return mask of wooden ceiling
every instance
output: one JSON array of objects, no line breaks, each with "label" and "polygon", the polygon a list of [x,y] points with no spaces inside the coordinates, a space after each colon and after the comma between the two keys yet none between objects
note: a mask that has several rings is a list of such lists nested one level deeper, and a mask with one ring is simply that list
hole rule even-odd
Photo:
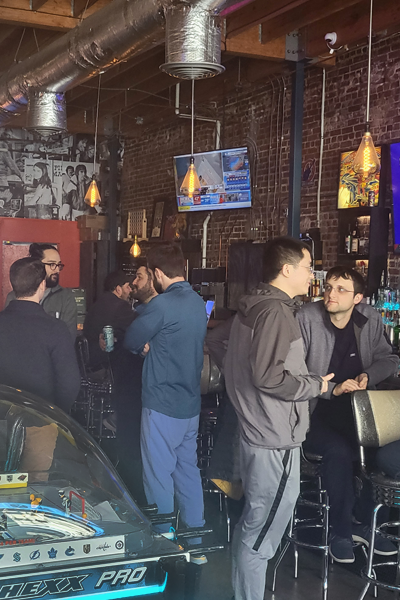
[{"label": "wooden ceiling", "polygon": [[[237,3],[239,8],[227,11],[222,44],[222,61],[226,68],[225,73],[212,80],[196,82],[196,102],[199,112],[211,116],[210,102],[252,82],[280,74],[287,68],[285,39],[287,34],[297,30],[301,35],[301,44],[308,59],[326,64],[330,56],[324,38],[326,33],[335,31],[339,37],[334,47],[350,47],[367,42],[370,0],[246,0]],[[147,124],[176,118],[174,109],[176,80],[158,70],[164,60],[164,47],[160,46],[113,67],[101,76],[100,117],[100,130],[111,123],[126,135],[137,135]],[[12,65],[32,55],[77,25],[80,21],[109,4],[113,0],[0,0],[0,73],[4,74]],[[98,82],[97,77],[67,92],[68,121],[70,132],[93,132]],[[382,36],[400,32],[400,0],[375,0],[373,20],[374,36]],[[181,84],[180,104],[183,110],[189,104],[190,86],[186,81]],[[23,126],[25,121],[23,115],[12,122],[12,126]]]}]

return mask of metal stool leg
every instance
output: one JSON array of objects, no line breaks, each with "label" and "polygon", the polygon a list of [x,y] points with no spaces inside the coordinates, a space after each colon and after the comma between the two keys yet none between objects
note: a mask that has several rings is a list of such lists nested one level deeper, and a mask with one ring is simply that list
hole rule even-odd
[{"label": "metal stool leg", "polygon": [[230,543],[231,539],[231,522],[228,503],[228,498],[226,494],[225,493],[223,497],[224,501],[224,504],[226,516],[227,530],[227,542]]},{"label": "metal stool leg", "polygon": [[[384,505],[380,504],[374,508],[371,529],[371,538],[368,553],[367,576],[372,578],[374,574],[373,571],[373,560],[375,540],[376,533],[377,517],[380,508]],[[369,581],[364,587],[360,595],[358,600],[363,600],[367,593],[370,585]]]},{"label": "metal stool leg", "polygon": [[322,541],[324,546],[323,567],[323,600],[327,600],[328,588],[329,561],[329,548],[328,544],[329,526],[329,500],[327,492],[325,490],[323,501],[323,539]]}]

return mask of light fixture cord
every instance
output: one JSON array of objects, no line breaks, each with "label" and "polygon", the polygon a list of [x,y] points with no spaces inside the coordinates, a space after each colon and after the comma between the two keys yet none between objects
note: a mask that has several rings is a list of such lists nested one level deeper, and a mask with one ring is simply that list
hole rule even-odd
[{"label": "light fixture cord", "polygon": [[367,126],[369,129],[370,103],[370,97],[371,75],[371,66],[372,44],[372,26],[373,4],[373,0],[371,0],[370,5],[370,14],[369,33],[369,37],[368,60],[368,72],[367,95],[367,103],[366,116]]},{"label": "light fixture cord", "polygon": [[195,81],[196,80],[192,79],[192,88],[191,117],[191,156],[193,156],[194,152],[194,89]]},{"label": "light fixture cord", "polygon": [[96,168],[97,146],[98,128],[99,106],[100,97],[101,81],[101,73],[99,73],[98,91],[97,96],[96,114],[95,125],[95,129],[94,150],[94,161],[93,174],[95,174]]}]

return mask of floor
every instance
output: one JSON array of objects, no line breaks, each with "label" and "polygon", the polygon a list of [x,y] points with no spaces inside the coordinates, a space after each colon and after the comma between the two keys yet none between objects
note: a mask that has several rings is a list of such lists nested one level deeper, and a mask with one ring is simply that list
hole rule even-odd
[{"label": "floor", "polygon": [[[275,593],[271,592],[268,586],[270,578],[270,570],[267,576],[267,588],[263,600],[322,600],[321,572],[322,564],[322,558],[320,554],[304,549],[299,549],[299,576],[297,580],[293,578],[293,568],[294,564],[293,553],[289,550],[278,571],[277,585]],[[181,590],[177,592],[171,591],[167,596],[168,600],[232,600],[233,592],[230,581],[230,545],[226,544],[225,549],[208,555],[208,564],[193,569],[193,580],[188,584],[189,590],[184,594]],[[352,565],[340,565],[336,563],[330,566],[328,600],[357,600],[363,587],[363,582],[359,574],[366,561],[360,548],[356,548],[356,562]],[[206,498],[206,512],[207,524],[211,524],[219,540],[224,541],[226,528],[223,514],[219,513],[217,498]],[[379,590],[379,600],[395,599],[393,593],[386,590]],[[367,598],[373,598],[372,589]]]}]

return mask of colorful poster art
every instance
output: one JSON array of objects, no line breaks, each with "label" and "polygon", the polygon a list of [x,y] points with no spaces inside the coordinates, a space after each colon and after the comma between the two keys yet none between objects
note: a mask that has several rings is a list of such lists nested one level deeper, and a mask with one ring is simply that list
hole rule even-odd
[{"label": "colorful poster art", "polygon": [[[339,182],[338,199],[338,208],[341,209],[362,207],[371,206],[377,206],[379,199],[379,193],[380,171],[365,179],[360,174],[356,174],[353,169],[353,163],[356,151],[350,151],[341,153]],[[377,155],[381,160],[381,147],[376,147]]]}]

